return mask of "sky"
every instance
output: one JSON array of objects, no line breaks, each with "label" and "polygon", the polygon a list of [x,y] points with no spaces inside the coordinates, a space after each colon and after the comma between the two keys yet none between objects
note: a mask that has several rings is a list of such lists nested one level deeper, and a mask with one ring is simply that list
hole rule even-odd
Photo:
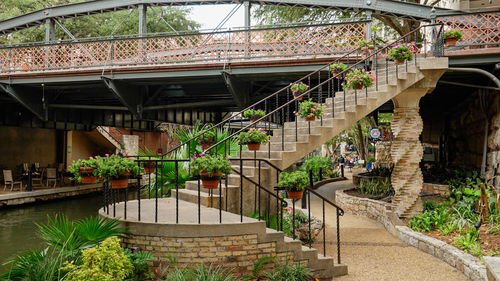
[{"label": "sky", "polygon": [[[237,5],[229,4],[223,5],[213,5],[191,6],[191,19],[196,21],[202,25],[202,29],[211,29],[215,28],[230,11]],[[242,5],[237,11],[228,21],[223,27],[242,27],[244,24],[244,8]]]}]

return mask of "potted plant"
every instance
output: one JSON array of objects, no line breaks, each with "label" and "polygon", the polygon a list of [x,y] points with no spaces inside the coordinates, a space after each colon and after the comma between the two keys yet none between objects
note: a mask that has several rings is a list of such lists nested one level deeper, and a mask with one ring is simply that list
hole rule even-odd
[{"label": "potted plant", "polygon": [[[290,89],[292,93],[294,98],[296,98],[300,96],[301,94],[306,92],[309,88],[309,86],[305,84],[301,81],[302,82],[290,84]],[[300,97],[299,100],[302,100],[302,97]]]},{"label": "potted plant", "polygon": [[347,73],[343,86],[346,89],[354,89],[359,90],[365,87],[366,88],[372,86],[374,83],[375,76],[368,72],[363,69],[361,70],[354,69]]},{"label": "potted plant", "polygon": [[193,174],[199,174],[201,178],[203,187],[209,189],[216,189],[218,186],[222,175],[232,173],[231,164],[227,158],[222,156],[216,155],[210,155],[202,153],[198,155],[193,155],[193,159],[190,163],[190,168]]},{"label": "potted plant", "polygon": [[69,170],[73,175],[73,179],[79,182],[86,184],[97,183],[97,169],[102,162],[102,158],[98,156],[94,157],[89,157],[89,159],[81,159],[74,161],[69,168]]},{"label": "potted plant", "polygon": [[297,171],[292,173],[282,172],[279,177],[278,187],[286,188],[285,189],[287,192],[287,197],[291,199],[298,199],[302,198],[303,192],[308,184],[308,176],[307,172],[303,171]]},{"label": "potted plant", "polygon": [[299,111],[294,113],[296,114],[295,115],[305,119],[307,121],[313,121],[317,118],[323,117],[324,113],[323,112],[324,108],[326,108],[326,104],[322,106],[316,103],[311,100],[307,100],[302,102],[299,105]]},{"label": "potted plant", "polygon": [[128,185],[128,180],[130,176],[137,176],[140,171],[139,167],[132,157],[127,158],[114,155],[105,158],[96,171],[99,177],[103,178],[103,180],[111,182],[111,188],[117,189],[126,188]]},{"label": "potted plant", "polygon": [[392,46],[390,52],[389,50],[388,57],[389,59],[393,59],[397,64],[403,64],[406,60],[410,61],[414,58],[413,57],[414,50],[412,45],[407,43],[403,43]]},{"label": "potted plant", "polygon": [[[200,136],[199,138],[199,142],[202,149],[205,150],[209,148],[211,146],[216,143],[216,130],[214,129],[207,131]],[[208,126],[212,127],[212,125],[210,124],[206,126]]]},{"label": "potted plant", "polygon": [[156,165],[155,162],[151,161],[146,161],[148,162],[143,162],[144,173],[149,174],[154,173],[156,169]]},{"label": "potted plant", "polygon": [[461,40],[461,39],[463,35],[460,31],[456,30],[452,30],[444,32],[445,42],[447,46],[455,46],[457,42],[457,41]]},{"label": "potted plant", "polygon": [[329,71],[332,72],[332,75],[335,76],[339,74],[340,72],[345,71],[348,67],[348,66],[342,63],[334,63],[329,66]]},{"label": "potted plant", "polygon": [[243,114],[244,117],[250,119],[250,120],[252,123],[265,116],[266,112],[260,109],[255,110],[253,109],[248,109],[250,110],[246,110]]},{"label": "potted plant", "polygon": [[367,41],[363,40],[359,42],[358,45],[361,50],[363,55],[368,55],[373,49],[374,51],[375,46],[374,42],[370,41]]},{"label": "potted plant", "polygon": [[238,136],[238,141],[240,144],[247,145],[249,150],[254,151],[259,150],[262,143],[266,143],[269,142],[269,137],[264,130],[260,129],[250,128],[248,132],[241,132]]}]

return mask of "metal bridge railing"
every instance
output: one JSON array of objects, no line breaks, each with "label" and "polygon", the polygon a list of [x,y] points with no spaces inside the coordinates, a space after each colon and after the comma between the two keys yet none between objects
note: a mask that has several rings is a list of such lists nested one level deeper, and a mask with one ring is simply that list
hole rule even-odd
[{"label": "metal bridge railing", "polygon": [[356,48],[359,41],[363,40],[366,35],[366,21],[344,22],[336,23],[278,27],[274,27],[205,33],[196,33],[176,35],[165,35],[148,37],[124,38],[54,44],[37,44],[29,46],[14,46],[0,48],[0,75],[4,73],[58,71],[100,70],[104,72],[121,67],[144,67],[161,64],[200,63],[220,63],[244,61],[255,59],[273,59],[294,58],[308,56],[328,56],[345,53]]}]

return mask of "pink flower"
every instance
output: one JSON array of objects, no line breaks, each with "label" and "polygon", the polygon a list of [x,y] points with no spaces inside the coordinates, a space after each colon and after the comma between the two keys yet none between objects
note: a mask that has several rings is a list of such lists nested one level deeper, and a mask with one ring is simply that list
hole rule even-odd
[{"label": "pink flower", "polygon": [[106,157],[109,157],[109,154],[105,154]]},{"label": "pink flower", "polygon": [[130,157],[127,159],[134,160],[134,158]]},{"label": "pink flower", "polygon": [[89,158],[90,159],[94,159],[91,155]]}]

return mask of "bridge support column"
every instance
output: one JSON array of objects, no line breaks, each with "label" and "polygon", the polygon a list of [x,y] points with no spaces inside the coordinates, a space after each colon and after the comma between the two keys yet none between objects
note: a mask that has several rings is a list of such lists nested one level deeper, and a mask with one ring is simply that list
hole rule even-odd
[{"label": "bridge support column", "polygon": [[395,191],[395,195],[393,201],[396,213],[401,217],[409,217],[422,211],[422,203],[419,195],[423,185],[423,177],[419,165],[423,155],[423,147],[420,142],[419,137],[423,129],[423,122],[419,114],[419,100],[428,92],[429,88],[411,88],[404,91],[399,95],[393,99],[394,105],[394,114],[391,126],[394,137],[391,149],[391,156],[395,166],[391,178],[391,182]]},{"label": "bridge support column", "polygon": [[48,43],[55,42],[55,23],[53,19],[46,19],[45,24],[46,24],[45,37],[45,42]]},{"label": "bridge support column", "polygon": [[139,25],[138,34],[141,36],[147,34],[147,5],[141,4],[138,6],[139,14]]}]

